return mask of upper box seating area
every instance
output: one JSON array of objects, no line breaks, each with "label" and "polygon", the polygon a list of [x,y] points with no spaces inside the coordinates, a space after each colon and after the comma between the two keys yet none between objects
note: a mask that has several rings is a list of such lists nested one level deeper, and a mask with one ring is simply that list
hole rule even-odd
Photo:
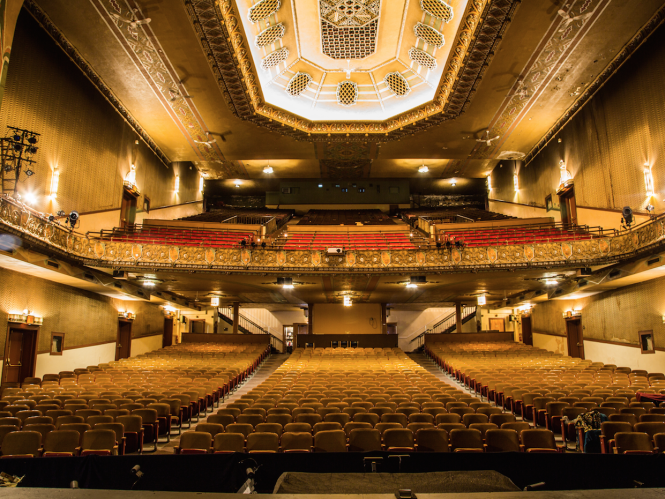
[{"label": "upper box seating area", "polygon": [[416,247],[411,241],[409,233],[405,232],[387,233],[308,233],[291,232],[288,237],[288,241],[284,245],[284,249],[291,250],[305,249],[316,250],[326,250],[327,248],[358,249],[363,249],[367,250],[376,249],[390,249],[394,250],[401,249],[415,249]]},{"label": "upper box seating area", "polygon": [[451,243],[462,242],[466,247],[504,245],[516,245],[557,242],[593,239],[594,235],[587,231],[576,227],[565,228],[559,225],[549,225],[535,224],[533,225],[510,226],[457,230],[443,230],[439,232],[439,242],[446,244],[447,240]]},{"label": "upper box seating area", "polygon": [[142,451],[147,443],[157,451],[157,442],[170,441],[172,430],[187,427],[214,410],[229,392],[253,372],[270,351],[266,345],[227,345],[216,343],[186,343],[115,362],[57,374],[47,374],[42,378],[27,378],[21,388],[5,388],[0,399],[0,451],[3,456],[64,456],[98,454],[111,455]]},{"label": "upper box seating area", "polygon": [[112,241],[145,244],[176,245],[183,246],[201,246],[221,248],[236,248],[244,239],[249,245],[254,239],[254,233],[250,231],[221,230],[213,229],[179,228],[179,227],[137,225],[132,229],[124,229],[116,228],[109,232],[103,230],[101,237]]},{"label": "upper box seating area", "polygon": [[407,221],[419,217],[426,217],[436,223],[458,223],[487,221],[506,220],[514,219],[516,218],[504,214],[473,208],[421,208],[417,209],[401,210],[402,217]]},{"label": "upper box seating area", "polygon": [[298,225],[350,225],[354,226],[359,224],[366,225],[393,225],[394,223],[390,217],[377,209],[370,209],[366,210],[310,210],[299,220]]},{"label": "upper box seating area", "polygon": [[237,209],[226,208],[222,209],[206,212],[179,219],[181,221],[219,223],[237,216],[241,220],[246,219],[266,217],[275,217],[279,220],[286,218],[290,218],[293,214],[293,210],[264,209],[260,208],[252,209]]}]

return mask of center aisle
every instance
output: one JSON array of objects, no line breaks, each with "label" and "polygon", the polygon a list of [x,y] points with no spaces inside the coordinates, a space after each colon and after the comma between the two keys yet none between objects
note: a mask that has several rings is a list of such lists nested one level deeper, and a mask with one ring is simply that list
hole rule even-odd
[{"label": "center aisle", "polygon": [[[213,412],[207,412],[205,418],[202,417],[196,424],[193,423],[191,428],[183,428],[183,431],[195,431],[197,423],[198,424],[207,422],[207,417],[211,415],[216,414],[218,410],[235,401],[245,394],[255,388],[264,381],[280,366],[289,358],[289,354],[271,354],[258,368],[253,375],[249,378],[238,388],[220,404],[219,408],[215,408]],[[158,444],[158,449],[154,454],[174,454],[174,447],[179,445],[180,435],[172,434],[170,442],[166,443]]]}]

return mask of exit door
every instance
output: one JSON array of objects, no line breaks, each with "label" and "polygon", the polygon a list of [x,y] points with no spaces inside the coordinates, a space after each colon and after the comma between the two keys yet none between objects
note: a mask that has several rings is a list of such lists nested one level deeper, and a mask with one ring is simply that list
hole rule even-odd
[{"label": "exit door", "polygon": [[164,321],[163,343],[162,347],[172,346],[173,342],[173,318],[167,316]]},{"label": "exit door", "polygon": [[115,361],[122,359],[130,357],[131,351],[131,341],[132,321],[119,321],[118,330],[116,353]]},{"label": "exit door", "polygon": [[120,228],[128,228],[134,224],[136,215],[137,207],[137,197],[123,188],[123,195],[121,204],[120,219]]},{"label": "exit door", "polygon": [[577,224],[577,217],[574,187],[570,187],[559,194],[559,198],[561,210],[561,220],[563,224]]},{"label": "exit door", "polygon": [[584,351],[582,327],[580,319],[576,319],[572,320],[566,320],[566,324],[568,348],[568,356],[584,359]]},{"label": "exit door", "polygon": [[522,316],[522,336],[524,345],[533,345],[532,333],[531,320],[531,316]]},{"label": "exit door", "polygon": [[9,326],[5,351],[3,374],[3,383],[21,383],[25,378],[34,376],[36,363],[36,354],[38,331],[38,327],[22,326]]}]

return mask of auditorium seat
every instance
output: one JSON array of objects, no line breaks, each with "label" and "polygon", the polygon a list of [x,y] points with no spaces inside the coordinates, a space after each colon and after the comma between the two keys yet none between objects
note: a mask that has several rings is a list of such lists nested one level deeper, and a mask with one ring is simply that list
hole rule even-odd
[{"label": "auditorium seat", "polygon": [[555,440],[554,434],[551,430],[540,428],[536,429],[526,429],[521,432],[521,439],[525,451],[529,453],[554,453],[563,451],[563,447],[557,447]]},{"label": "auditorium seat", "polygon": [[614,438],[615,443],[614,450],[615,454],[653,454],[653,447],[652,440],[649,434],[635,431],[636,432],[619,432],[615,433]]},{"label": "auditorium seat", "polygon": [[245,436],[240,433],[219,433],[214,437],[213,450],[214,454],[227,454],[237,452],[245,452]]},{"label": "auditorium seat", "polygon": [[39,457],[42,439],[42,434],[35,431],[14,431],[6,434],[2,441],[2,454],[1,458],[35,457]]},{"label": "auditorium seat", "polygon": [[520,445],[520,440],[517,431],[510,429],[488,429],[485,433],[485,451],[489,453],[500,452],[518,452],[521,450]]},{"label": "auditorium seat", "polygon": [[307,432],[289,432],[287,433],[283,433],[281,439],[281,445],[282,451],[286,453],[307,452],[311,452],[312,448],[312,435]]},{"label": "auditorium seat", "polygon": [[210,452],[213,436],[209,433],[202,431],[185,431],[180,438],[179,445],[174,447],[174,452],[177,454],[206,454]]},{"label": "auditorium seat", "polygon": [[275,433],[267,433],[269,432],[262,433],[256,432],[248,435],[247,439],[246,448],[248,453],[277,453],[279,450],[279,436]]},{"label": "auditorium seat", "polygon": [[460,428],[458,429],[452,429],[449,433],[449,439],[451,451],[456,452],[483,452],[484,448],[481,431],[474,429]]},{"label": "auditorium seat", "polygon": [[79,446],[80,436],[78,432],[73,430],[54,430],[46,435],[44,443],[42,457],[69,457],[76,456],[80,450]]},{"label": "auditorium seat", "polygon": [[314,452],[347,452],[346,437],[345,431],[339,430],[330,430],[328,431],[322,431],[317,433],[314,437]]}]

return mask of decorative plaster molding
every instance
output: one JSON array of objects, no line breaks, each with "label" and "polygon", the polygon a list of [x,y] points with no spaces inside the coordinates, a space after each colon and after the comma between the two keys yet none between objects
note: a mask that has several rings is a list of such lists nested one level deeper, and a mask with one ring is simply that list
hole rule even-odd
[{"label": "decorative plaster molding", "polygon": [[170,165],[171,161],[121,102],[118,98],[72,44],[68,40],[53,23],[46,13],[40,8],[34,0],[25,0],[23,5],[32,16],[63,51],[91,82],[111,105],[121,116],[130,127],[135,131],[153,152],[166,166]]}]

